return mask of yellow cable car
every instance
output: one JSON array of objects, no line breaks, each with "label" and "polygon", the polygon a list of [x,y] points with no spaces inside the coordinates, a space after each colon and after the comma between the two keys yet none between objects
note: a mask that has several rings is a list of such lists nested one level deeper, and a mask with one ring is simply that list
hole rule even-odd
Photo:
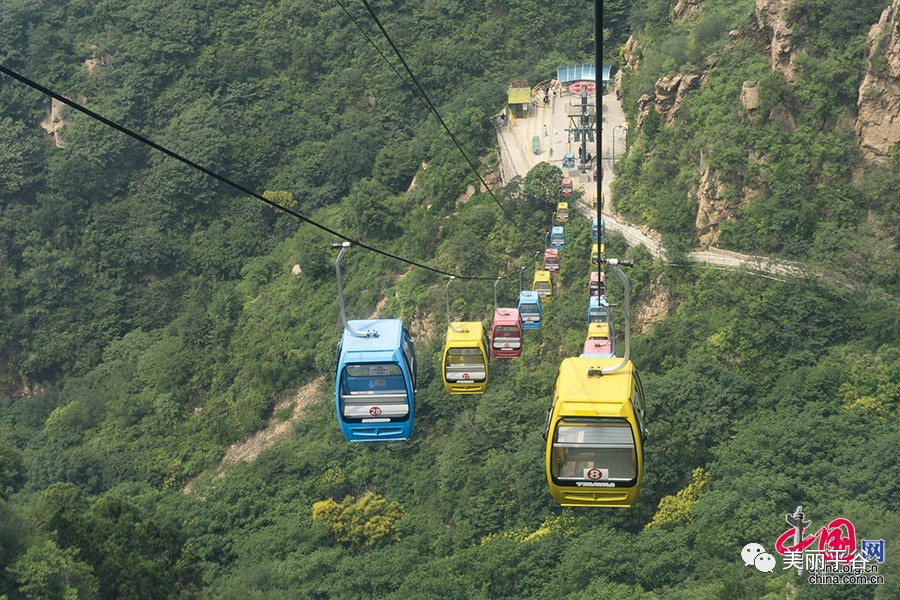
[{"label": "yellow cable car", "polygon": [[609,323],[603,322],[593,322],[589,324],[587,339],[610,339]]},{"label": "yellow cable car", "polygon": [[595,266],[599,266],[599,261],[601,257],[605,255],[605,243],[596,244],[598,243],[592,244],[591,259],[591,265]]},{"label": "yellow cable car", "polygon": [[557,205],[556,215],[556,219],[557,223],[563,223],[568,222],[569,218],[569,207],[568,202],[559,202]]},{"label": "yellow cable car", "polygon": [[[547,439],[545,467],[549,487],[555,501],[564,506],[631,507],[637,500],[642,482],[643,447],[646,437],[644,399],[640,381],[631,361],[618,358],[584,358],[566,358],[561,364],[545,434]],[[620,364],[620,369],[604,374],[603,370]]]},{"label": "yellow cable car", "polygon": [[481,322],[452,322],[448,326],[442,361],[443,369],[444,386],[449,394],[482,394],[486,390],[488,378],[488,364],[486,348],[484,341],[484,330]]},{"label": "yellow cable car", "polygon": [[591,206],[593,210],[596,210],[598,206],[598,196],[597,191],[593,192],[592,204]]},{"label": "yellow cable car", "polygon": [[472,322],[452,321],[450,315],[449,286],[456,277],[450,276],[445,289],[448,326],[445,344],[442,357],[442,370],[444,386],[449,394],[482,394],[486,390],[488,378],[488,357],[484,334],[484,328],[481,322]]},{"label": "yellow cable car", "polygon": [[538,292],[542,302],[548,302],[552,300],[553,289],[550,272],[545,270],[536,270],[534,274],[532,290]]}]

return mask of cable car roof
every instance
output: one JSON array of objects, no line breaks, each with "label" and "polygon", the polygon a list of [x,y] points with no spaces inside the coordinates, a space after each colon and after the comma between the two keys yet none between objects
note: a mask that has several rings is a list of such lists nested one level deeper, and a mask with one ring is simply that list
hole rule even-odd
[{"label": "cable car roof", "polygon": [[[456,342],[461,342],[465,343],[472,342],[480,342],[484,334],[484,329],[482,324],[479,320],[478,322],[452,322],[452,327],[448,326],[447,333],[447,343]],[[464,330],[461,332],[454,330],[453,327]]]},{"label": "cable car roof", "polygon": [[353,328],[360,331],[366,331],[373,330],[377,333],[377,337],[359,337],[355,336],[345,329],[342,338],[343,348],[347,351],[372,352],[383,351],[392,352],[400,347],[403,328],[402,320],[397,319],[379,319],[375,320],[349,320],[348,324]]},{"label": "cable car roof", "polygon": [[633,364],[630,360],[618,371],[605,375],[589,375],[590,371],[614,366],[620,362],[620,358],[573,358],[565,358],[560,365],[558,383],[558,402],[562,403],[558,412],[561,416],[606,417],[627,417],[632,416],[631,401],[634,387]]},{"label": "cable car roof", "polygon": [[495,325],[516,325],[519,320],[519,313],[518,309],[512,308],[497,308],[494,313],[493,321]]},{"label": "cable car roof", "polygon": [[531,303],[538,304],[540,300],[540,296],[538,292],[530,290],[522,290],[520,293],[520,302],[525,303]]},{"label": "cable car roof", "polygon": [[590,323],[588,333],[588,339],[609,339],[609,327],[608,323]]},{"label": "cable car roof", "polygon": [[564,227],[562,226],[552,226],[551,233],[554,234],[563,234],[564,232]]}]

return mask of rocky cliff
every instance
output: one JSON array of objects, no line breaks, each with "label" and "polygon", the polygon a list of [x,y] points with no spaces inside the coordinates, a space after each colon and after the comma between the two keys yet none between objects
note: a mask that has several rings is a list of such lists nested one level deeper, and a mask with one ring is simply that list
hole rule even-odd
[{"label": "rocky cliff", "polygon": [[661,123],[665,125],[672,122],[684,98],[689,91],[698,87],[701,82],[701,75],[691,74],[659,78],[654,87],[654,91],[643,95],[638,100],[640,112],[637,125],[639,129],[653,105],[660,116]]},{"label": "rocky cliff", "polygon": [[866,73],[859,89],[856,129],[860,149],[867,160],[875,162],[886,162],[893,147],[900,142],[900,0],[893,0],[892,4],[882,14],[878,23],[871,28],[868,38],[868,57]]},{"label": "rocky cliff", "polygon": [[646,302],[642,303],[638,309],[635,318],[635,327],[638,332],[643,332],[649,329],[652,324],[661,320],[672,314],[672,300],[668,287],[662,282],[662,276],[658,276],[655,281],[650,284],[649,289],[649,297]]},{"label": "rocky cliff", "polygon": [[794,63],[799,50],[793,37],[793,29],[788,17],[790,11],[795,4],[795,0],[756,0],[756,15],[758,29],[767,42],[772,68],[783,72],[789,80],[793,81],[796,75]]},{"label": "rocky cliff", "polygon": [[[700,181],[690,194],[697,200],[698,210],[695,224],[700,243],[708,246],[717,242],[720,234],[719,227],[721,223],[734,221],[737,210],[750,204],[762,191],[758,188],[743,187],[740,192],[739,197],[726,193],[725,185],[718,175],[712,171],[706,162],[701,151],[699,169]],[[751,153],[750,158],[751,162],[759,165],[763,159],[758,155]]]},{"label": "rocky cliff", "polygon": [[700,8],[701,0],[679,0],[673,10],[673,16],[674,20],[684,20],[696,13],[700,12]]}]

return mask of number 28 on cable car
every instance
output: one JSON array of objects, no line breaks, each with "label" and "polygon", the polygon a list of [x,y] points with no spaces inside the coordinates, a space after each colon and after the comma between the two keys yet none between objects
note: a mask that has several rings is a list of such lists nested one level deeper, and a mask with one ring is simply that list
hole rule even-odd
[{"label": "number 28 on cable car", "polygon": [[452,322],[448,329],[442,360],[445,390],[451,394],[482,394],[486,390],[488,377],[488,361],[484,338],[484,329],[481,322]]},{"label": "number 28 on cable car", "polygon": [[368,337],[357,337],[345,329],[342,339],[337,369],[336,402],[340,425],[345,438],[350,441],[387,441],[408,439],[412,433],[416,379],[416,364],[413,344],[401,321],[396,319],[349,321],[350,326],[359,330],[375,331],[376,335]]},{"label": "number 28 on cable car", "polygon": [[564,506],[630,507],[637,501],[642,481],[643,446],[646,436],[643,391],[631,361],[613,373],[601,374],[601,370],[621,363],[620,358],[566,358],[561,364],[546,430],[546,474],[551,493],[555,501]]}]

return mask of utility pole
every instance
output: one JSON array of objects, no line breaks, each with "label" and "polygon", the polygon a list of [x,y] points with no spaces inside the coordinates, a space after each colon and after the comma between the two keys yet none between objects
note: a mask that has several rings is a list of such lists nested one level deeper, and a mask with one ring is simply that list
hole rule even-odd
[{"label": "utility pole", "polygon": [[603,16],[603,0],[594,0],[595,11],[594,16],[595,46],[595,96],[598,100],[595,114],[596,130],[596,156],[598,176],[596,182],[597,205],[598,241],[602,243],[602,235],[599,230],[602,222],[602,212],[604,200],[602,192],[603,153],[602,148],[602,70],[602,60],[603,50],[602,46]]},{"label": "utility pole", "polygon": [[[580,104],[570,104],[567,108],[567,115],[569,118],[571,127],[567,128],[566,131],[572,133],[575,142],[581,142],[581,147],[579,161],[581,172],[585,174],[587,167],[587,143],[595,141],[595,123],[597,116],[595,108],[597,104],[588,102],[588,97],[586,86],[584,86],[581,93]],[[599,156],[599,148],[597,153]]]}]

